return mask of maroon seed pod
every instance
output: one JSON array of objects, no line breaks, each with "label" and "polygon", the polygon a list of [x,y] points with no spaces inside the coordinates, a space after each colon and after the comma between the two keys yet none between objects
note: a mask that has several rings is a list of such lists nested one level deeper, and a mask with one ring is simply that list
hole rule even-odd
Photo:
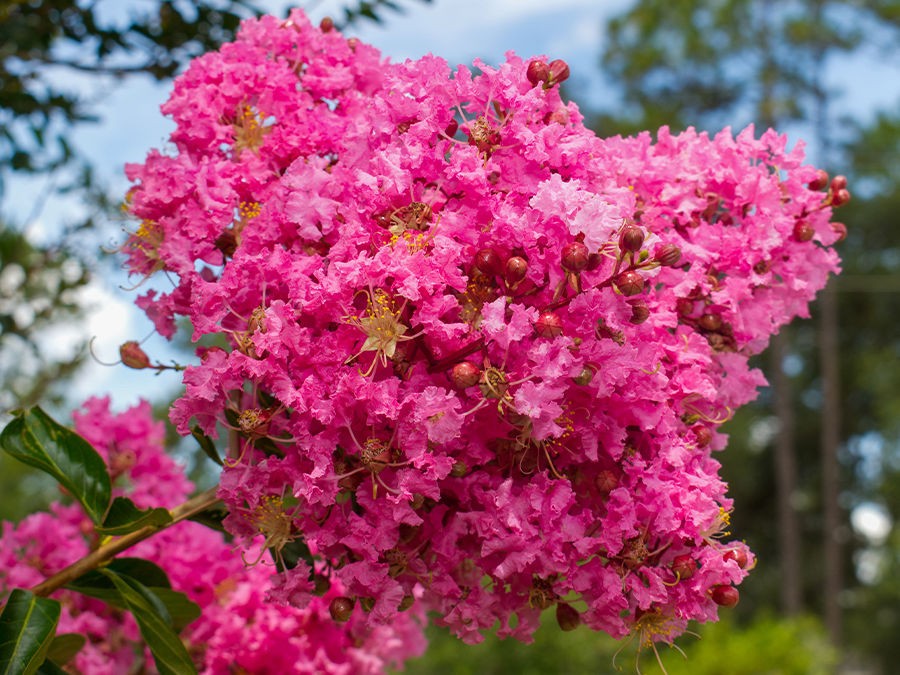
[{"label": "maroon seed pod", "polygon": [[561,263],[563,268],[570,272],[579,272],[583,270],[588,266],[590,254],[589,250],[586,245],[581,242],[575,241],[564,246],[561,253]]},{"label": "maroon seed pod", "polygon": [[545,62],[540,60],[534,60],[529,63],[526,71],[526,75],[529,82],[534,86],[547,81],[550,75],[549,65]]},{"label": "maroon seed pod", "polygon": [[622,230],[619,241],[619,246],[622,251],[635,252],[639,251],[644,241],[644,232],[638,227],[634,225],[627,225]]},{"label": "maroon seed pod", "polygon": [[842,175],[837,175],[832,178],[830,185],[831,192],[837,192],[843,189],[846,189],[848,183],[846,176]]},{"label": "maroon seed pod", "polygon": [[618,486],[619,480],[616,474],[611,470],[605,469],[600,471],[595,479],[595,485],[602,495],[607,495]]},{"label": "maroon seed pod", "polygon": [[526,260],[519,256],[512,256],[507,261],[505,267],[505,277],[506,283],[510,286],[514,286],[522,281],[526,276],[528,268],[528,264]]},{"label": "maroon seed pod", "polygon": [[693,576],[697,569],[697,563],[695,559],[687,553],[674,557],[671,567],[673,572],[677,575],[680,580],[684,580],[689,579]]},{"label": "maroon seed pod", "polygon": [[557,314],[551,311],[545,311],[539,315],[535,323],[535,330],[539,336],[549,338],[555,338],[563,333],[563,329],[561,320]]},{"label": "maroon seed pod", "polygon": [[835,243],[845,241],[848,232],[847,227],[844,223],[838,222],[832,222],[830,225],[832,230],[838,237]]},{"label": "maroon seed pod", "polygon": [[733,607],[738,604],[740,597],[739,591],[731,585],[722,584],[714,586],[710,589],[710,593],[711,597],[716,604],[725,607]]},{"label": "maroon seed pod", "polygon": [[126,367],[139,370],[151,367],[150,359],[142,349],[137,341],[129,341],[124,343],[120,347],[120,358],[122,362]]},{"label": "maroon seed pod", "polygon": [[811,190],[823,190],[829,183],[829,177],[827,172],[818,168],[815,178],[808,183],[808,188]]},{"label": "maroon seed pod", "polygon": [[570,75],[570,70],[568,65],[563,59],[556,59],[551,61],[548,67],[549,71],[549,76],[544,86],[547,88],[565,81]]},{"label": "maroon seed pod", "polygon": [[500,256],[494,248],[485,248],[478,251],[475,255],[473,265],[477,270],[486,276],[493,277],[499,273],[503,267],[503,263]]},{"label": "maroon seed pod", "polygon": [[836,207],[845,204],[850,201],[851,197],[851,193],[847,189],[843,188],[835,191],[832,195],[832,205]]},{"label": "maroon seed pod", "polygon": [[560,601],[556,606],[556,619],[561,630],[568,632],[576,629],[581,624],[580,613],[570,605]]},{"label": "maroon seed pod", "polygon": [[643,290],[644,281],[640,274],[633,270],[628,270],[617,275],[613,280],[614,285],[623,296],[630,296],[640,294]]},{"label": "maroon seed pod", "polygon": [[479,382],[481,371],[476,365],[468,361],[463,361],[454,365],[450,372],[450,379],[453,385],[457,389],[462,390],[475,385]]},{"label": "maroon seed pod", "polygon": [[722,326],[722,320],[719,314],[705,313],[698,319],[698,325],[704,330],[713,332],[719,330]]},{"label": "maroon seed pod", "polygon": [[329,611],[334,621],[341,623],[347,622],[351,617],[355,603],[353,599],[345,596],[340,596],[332,599],[329,605]]},{"label": "maroon seed pod", "polygon": [[812,225],[804,221],[799,221],[795,223],[793,230],[793,238],[799,242],[808,242],[815,236],[815,230]]},{"label": "maroon seed pod", "polygon": [[334,22],[330,17],[326,16],[321,21],[319,27],[322,33],[326,33],[331,32],[334,28]]},{"label": "maroon seed pod", "polygon": [[636,299],[629,301],[632,309],[632,315],[630,318],[630,323],[637,325],[644,323],[650,317],[650,311],[648,305],[641,299]]},{"label": "maroon seed pod", "polygon": [[681,260],[681,252],[679,247],[673,244],[665,244],[656,249],[654,256],[654,260],[662,266],[669,267],[675,266]]}]

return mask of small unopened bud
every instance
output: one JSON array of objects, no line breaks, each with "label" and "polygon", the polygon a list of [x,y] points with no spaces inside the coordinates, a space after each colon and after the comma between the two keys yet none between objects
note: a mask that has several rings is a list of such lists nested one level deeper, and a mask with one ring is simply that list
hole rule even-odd
[{"label": "small unopened bud", "polygon": [[465,476],[468,471],[468,467],[466,463],[461,461],[455,461],[452,466],[450,474],[454,477],[459,478]]},{"label": "small unopened bud", "polygon": [[650,311],[648,305],[641,299],[636,299],[629,301],[632,309],[632,315],[630,319],[630,323],[637,325],[644,323],[650,317]]},{"label": "small unopened bud", "polygon": [[597,371],[597,367],[587,364],[583,368],[579,375],[573,378],[573,380],[577,385],[584,386],[589,385]]},{"label": "small unopened bud", "polygon": [[712,431],[707,426],[699,424],[691,428],[691,429],[694,434],[697,445],[700,448],[708,446],[711,442],[713,437]]},{"label": "small unopened bud", "polygon": [[575,608],[568,604],[560,601],[556,606],[556,617],[559,627],[564,631],[571,631],[576,629],[581,623],[580,613]]},{"label": "small unopened bud", "polygon": [[544,86],[547,88],[551,87],[564,81],[570,76],[570,70],[568,65],[563,59],[555,59],[549,63],[549,76]]},{"label": "small unopened bud", "polygon": [[499,255],[495,249],[491,248],[485,248],[478,251],[474,257],[473,266],[480,272],[486,276],[493,277],[499,273],[503,267],[503,263]]},{"label": "small unopened bud", "polygon": [[679,261],[681,257],[681,252],[679,247],[673,244],[664,244],[655,251],[654,260],[662,266],[671,267],[676,265]]},{"label": "small unopened bud", "polygon": [[840,206],[850,201],[851,197],[851,193],[845,188],[834,191],[833,193],[831,202],[833,206]]},{"label": "small unopened bud", "polygon": [[619,241],[619,246],[622,251],[635,252],[639,251],[644,242],[644,232],[638,227],[634,225],[626,225],[622,230]]},{"label": "small unopened bud", "polygon": [[326,16],[321,21],[319,27],[322,33],[326,33],[331,32],[334,28],[334,21],[330,17]]},{"label": "small unopened bud", "polygon": [[731,585],[720,584],[715,586],[710,589],[710,593],[711,597],[716,604],[725,607],[733,607],[737,605],[740,598],[739,591]]},{"label": "small unopened bud", "polygon": [[681,580],[689,579],[693,576],[697,569],[697,563],[695,559],[687,554],[675,556],[672,562],[672,570],[678,577]]},{"label": "small unopened bud", "polygon": [[808,188],[811,190],[822,190],[829,184],[829,177],[827,172],[818,168],[815,178],[808,183]]},{"label": "small unopened bud", "polygon": [[360,605],[365,612],[371,612],[374,607],[376,603],[375,598],[363,596],[359,598]]},{"label": "small unopened bud", "polygon": [[803,221],[799,221],[795,223],[793,230],[793,238],[799,242],[807,242],[813,239],[816,231],[810,223]]},{"label": "small unopened bud", "polygon": [[474,364],[468,361],[463,361],[454,365],[450,372],[450,378],[453,385],[456,389],[462,390],[477,384],[481,375],[480,369]]},{"label": "small unopened bud", "polygon": [[522,281],[525,277],[527,273],[528,265],[527,261],[523,258],[519,256],[512,256],[507,261],[505,267],[505,277],[506,283],[510,286],[514,286]]},{"label": "small unopened bud", "polygon": [[590,254],[588,258],[588,263],[584,271],[591,271],[595,270],[599,268],[603,261],[603,256],[599,253],[595,252]]},{"label": "small unopened bud", "polygon": [[332,618],[337,622],[343,623],[348,621],[351,617],[355,603],[353,599],[345,596],[340,596],[332,599],[329,605],[329,611]]},{"label": "small unopened bud", "polygon": [[604,469],[599,472],[595,480],[595,485],[602,495],[607,495],[618,486],[619,480],[616,474],[612,470]]},{"label": "small unopened bud", "polygon": [[838,192],[839,190],[846,189],[848,182],[846,176],[842,175],[837,175],[832,178],[830,185],[831,192]]},{"label": "small unopened bud", "polygon": [[832,231],[838,236],[836,242],[840,242],[845,240],[848,232],[847,227],[844,223],[838,222],[833,222],[830,224]]},{"label": "small unopened bud", "polygon": [[142,349],[137,341],[130,341],[123,343],[120,347],[120,359],[125,366],[134,369],[145,369],[151,367],[150,359]]},{"label": "small unopened bud", "polygon": [[590,253],[588,247],[582,242],[575,241],[564,246],[561,253],[561,263],[564,269],[570,272],[579,272],[585,269],[588,265]]},{"label": "small unopened bud", "polygon": [[734,560],[742,570],[747,567],[749,560],[747,553],[744,549],[738,548],[734,548],[726,551],[723,555],[723,560],[727,561]]},{"label": "small unopened bud", "polygon": [[535,329],[538,335],[542,337],[552,338],[561,335],[563,331],[562,322],[558,315],[551,311],[546,311],[541,313],[535,323]]},{"label": "small unopened bud", "polygon": [[546,62],[539,60],[534,60],[529,63],[526,71],[526,75],[529,82],[534,86],[547,81],[550,74],[549,66]]},{"label": "small unopened bud", "polygon": [[711,331],[718,331],[722,326],[722,320],[719,314],[705,313],[699,318],[698,323],[703,330]]},{"label": "small unopened bud", "polygon": [[633,270],[628,270],[617,275],[613,280],[614,285],[623,296],[631,296],[639,294],[643,291],[643,287],[644,281],[640,274]]}]

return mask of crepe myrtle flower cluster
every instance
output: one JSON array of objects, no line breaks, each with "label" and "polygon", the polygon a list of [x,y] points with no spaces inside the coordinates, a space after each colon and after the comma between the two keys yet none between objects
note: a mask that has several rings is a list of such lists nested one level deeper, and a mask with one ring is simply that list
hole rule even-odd
[{"label": "crepe myrtle flower cluster", "polygon": [[[390,625],[370,626],[358,615],[338,626],[330,616],[330,604],[345,594],[338,581],[303,609],[267,602],[265,595],[274,570],[269,566],[245,566],[219,532],[186,520],[133,547],[127,554],[152,561],[165,570],[174,590],[185,593],[203,610],[199,618],[189,624],[181,636],[202,675],[271,674],[364,673],[370,675],[401,667],[408,658],[421,655],[425,647],[422,618],[416,611],[406,612]],[[177,505],[186,499],[194,487],[184,476],[184,470],[164,452],[164,425],[153,421],[149,404],[144,402],[121,414],[112,413],[108,398],[89,400],[75,416],[75,429],[93,445],[108,465],[116,496],[128,496],[140,507]],[[91,522],[78,504],[54,504],[49,512],[30,515],[18,524],[3,522],[0,540],[0,600],[13,588],[33,586],[88,553],[99,544]],[[62,589],[53,596],[62,601],[59,633],[82,633],[88,639],[67,667],[76,672],[97,675],[143,672],[152,662],[131,616],[94,599]]]},{"label": "crepe myrtle flower cluster", "polygon": [[718,427],[765,382],[747,363],[788,320],[808,314],[808,304],[839,265],[832,246],[846,231],[831,219],[832,208],[848,200],[845,181],[803,164],[802,150],[774,132],[669,133],[602,139],[584,127],[576,106],[562,102],[557,84],[569,74],[565,62],[507,56],[505,63],[453,69],[436,56],[392,64],[371,47],[294,13],[285,21],[270,17],[246,22],[235,42],[193,61],[162,110],[176,122],[169,149],[126,168],[133,185],[125,207],[140,224],[124,246],[131,272],[142,277],[163,271],[174,287],[168,292],[148,291],[138,299],[163,336],[173,336],[178,315],[190,319],[195,340],[217,335],[227,347],[201,347],[170,417],[184,435],[196,424],[209,436],[231,438],[219,493],[231,509],[226,524],[237,540],[252,543],[261,534],[276,560],[289,547],[303,547],[315,563],[284,561],[271,599],[303,607],[335,583],[344,590],[331,604],[335,620],[362,617],[372,625],[388,624],[413,605],[427,608],[466,642],[479,642],[485,629],[529,641],[542,610],[553,608],[565,630],[581,623],[616,636],[671,642],[691,620],[708,621],[739,599],[736,587],[756,562],[744,543],[726,540],[731,504],[711,453],[726,446]]}]

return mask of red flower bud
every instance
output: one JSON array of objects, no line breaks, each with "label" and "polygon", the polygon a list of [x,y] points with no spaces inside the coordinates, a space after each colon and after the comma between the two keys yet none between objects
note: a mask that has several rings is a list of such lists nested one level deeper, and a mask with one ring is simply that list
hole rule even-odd
[{"label": "red flower bud", "polygon": [[559,627],[564,631],[573,631],[581,624],[580,613],[568,603],[560,602],[556,606],[556,617]]},{"label": "red flower bud", "polygon": [[698,321],[699,326],[704,330],[711,331],[718,331],[722,326],[722,320],[720,314],[704,313]]},{"label": "red flower bud", "polygon": [[723,555],[724,561],[734,560],[742,570],[747,567],[749,561],[748,556],[745,550],[741,548],[728,549]]},{"label": "red flower bud", "polygon": [[649,318],[650,312],[648,305],[641,299],[636,299],[629,301],[632,309],[632,315],[630,319],[630,323],[637,325],[641,324]]},{"label": "red flower bud", "polygon": [[662,266],[671,267],[676,265],[679,261],[681,257],[681,252],[679,247],[673,244],[664,244],[657,249],[654,255],[654,260]]},{"label": "red flower bud", "polygon": [[693,576],[697,569],[697,563],[691,555],[687,554],[679,555],[674,558],[671,566],[673,571],[678,577],[681,580],[689,579]]},{"label": "red flower bud", "polygon": [[519,256],[512,256],[507,261],[505,267],[505,277],[506,283],[510,286],[514,286],[523,280],[527,274],[528,264],[526,260]]},{"label": "red flower bud", "polygon": [[833,206],[840,206],[850,201],[851,197],[851,193],[846,189],[839,189],[833,193],[831,202]]},{"label": "red flower bud", "polygon": [[499,255],[495,249],[491,248],[484,248],[477,252],[472,265],[480,272],[486,276],[493,277],[499,273],[503,267],[503,263]]},{"label": "red flower bud", "polygon": [[830,225],[833,232],[838,235],[837,242],[840,242],[846,239],[847,235],[847,227],[844,223],[838,222],[832,222]]},{"label": "red flower bud", "polygon": [[134,369],[145,369],[151,367],[150,359],[142,349],[137,341],[129,341],[124,343],[120,347],[120,359],[125,366]]},{"label": "red flower bud", "polygon": [[528,65],[526,72],[527,78],[532,85],[535,86],[548,80],[550,73],[549,67],[546,62],[539,60],[533,60]]},{"label": "red flower bud", "polygon": [[353,599],[345,596],[340,596],[332,599],[329,606],[329,611],[334,621],[342,623],[347,622],[351,617],[355,603]]},{"label": "red flower bud", "polygon": [[320,22],[319,29],[320,27],[321,32],[326,33],[331,32],[334,28],[334,23],[331,18],[326,16]]},{"label": "red flower bud", "polygon": [[462,390],[477,384],[481,375],[480,369],[475,365],[468,361],[463,361],[453,366],[450,372],[450,378],[453,385],[456,389]]},{"label": "red flower bud", "polygon": [[639,294],[643,291],[643,287],[644,281],[640,274],[633,270],[628,270],[617,275],[613,280],[614,285],[623,296],[631,296]]},{"label": "red flower bud", "polygon": [[542,337],[552,338],[561,335],[563,331],[562,322],[558,315],[551,311],[546,311],[541,313],[535,323],[535,329],[538,335]]},{"label": "red flower bud", "polygon": [[599,472],[595,480],[595,484],[602,495],[607,495],[618,486],[619,480],[616,474],[612,470],[604,469]]},{"label": "red flower bud", "polygon": [[838,191],[846,188],[848,183],[846,176],[842,175],[837,175],[832,178],[830,185],[831,192],[838,192]]},{"label": "red flower bud", "polygon": [[709,445],[713,437],[712,431],[707,426],[699,424],[691,428],[694,434],[698,447],[705,447]]},{"label": "red flower bud", "polygon": [[644,232],[638,227],[634,225],[628,225],[623,228],[620,236],[619,243],[620,249],[623,251],[636,252],[640,250],[644,240]]},{"label": "red flower bud", "polygon": [[808,183],[808,188],[811,190],[822,190],[828,185],[829,179],[828,173],[822,169],[818,169],[815,178]]},{"label": "red flower bud", "polygon": [[575,241],[564,246],[561,253],[561,263],[563,268],[571,272],[579,272],[585,269],[588,265],[590,253],[586,245],[579,241]]},{"label": "red flower bud", "polygon": [[793,238],[799,242],[806,242],[811,240],[815,236],[815,231],[812,225],[804,221],[799,221],[795,223],[793,230]]},{"label": "red flower bud", "polygon": [[452,138],[457,132],[459,128],[458,121],[454,118],[448,123],[444,130],[444,134],[448,137]]},{"label": "red flower bud", "polygon": [[557,59],[550,62],[549,67],[549,76],[544,86],[547,88],[564,81],[570,76],[570,70],[568,65],[563,59]]},{"label": "red flower bud", "polygon": [[722,584],[714,586],[710,590],[710,594],[714,602],[719,605],[725,607],[733,607],[738,604],[740,597],[739,591],[731,585]]}]

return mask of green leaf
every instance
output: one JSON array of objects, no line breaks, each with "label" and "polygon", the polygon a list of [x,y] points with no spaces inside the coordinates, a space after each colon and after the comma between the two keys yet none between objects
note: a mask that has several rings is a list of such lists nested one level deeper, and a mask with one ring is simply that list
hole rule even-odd
[{"label": "green leaf", "polygon": [[223,462],[211,438],[203,432],[197,424],[191,428],[191,434],[197,441],[203,451],[206,455],[220,466],[224,466]]},{"label": "green leaf", "polygon": [[36,596],[28,590],[16,589],[11,593],[0,617],[0,675],[31,675],[37,672],[43,661],[54,636],[60,613],[60,602]]},{"label": "green leaf", "polygon": [[115,497],[102,525],[95,528],[99,534],[112,536],[123,535],[140,529],[146,526],[158,526],[167,524],[172,522],[172,517],[168,510],[160,507],[141,510],[129,499],[124,497]]},{"label": "green leaf", "polygon": [[102,522],[111,498],[111,483],[104,461],[88,442],[76,433],[57,423],[38,406],[19,413],[0,434],[0,447],[12,456],[51,475],[78,500],[96,525]]},{"label": "green leaf", "polygon": [[36,675],[70,675],[53,661],[47,658],[41,665],[36,672]]},{"label": "green leaf", "polygon": [[169,619],[160,614],[157,602],[153,600],[154,595],[152,591],[133,578],[122,576],[106,568],[98,571],[108,577],[135,618],[144,639],[153,654],[160,675],[178,675],[197,674],[196,669],[184,645],[171,625]]},{"label": "green leaf", "polygon": [[201,611],[199,606],[188,598],[188,596],[183,593],[166,588],[153,587],[149,589],[163,604],[171,620],[173,629],[178,632],[195,620],[200,617]]},{"label": "green leaf", "polygon": [[74,633],[65,633],[56,635],[49,647],[46,658],[59,665],[63,665],[67,663],[79,652],[86,642],[86,637],[82,635]]}]

